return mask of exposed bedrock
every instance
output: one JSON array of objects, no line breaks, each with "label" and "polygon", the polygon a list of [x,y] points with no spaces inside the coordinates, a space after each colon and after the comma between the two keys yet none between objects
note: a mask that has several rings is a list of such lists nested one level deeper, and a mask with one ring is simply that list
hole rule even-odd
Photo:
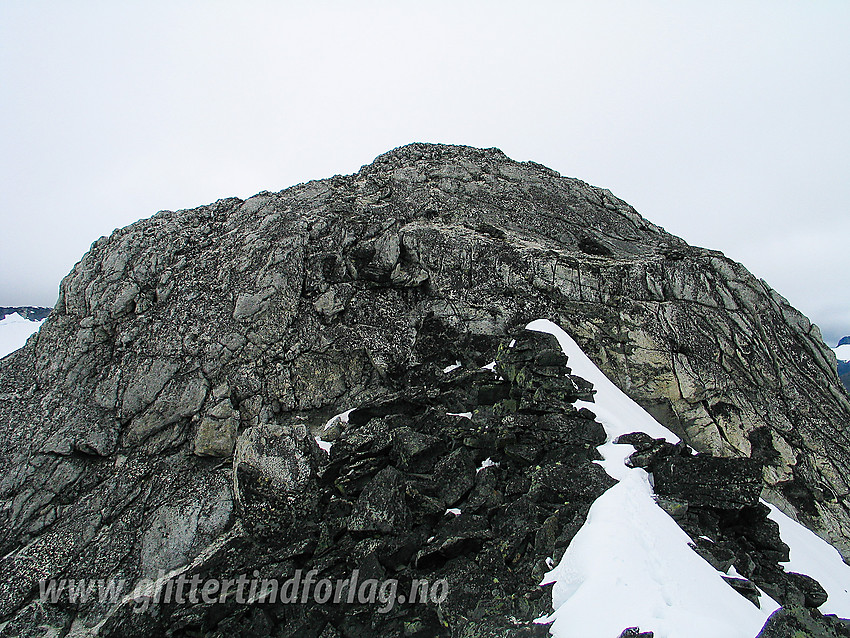
[{"label": "exposed bedrock", "polygon": [[[471,371],[490,362],[497,343],[535,318],[549,318],[568,331],[611,379],[699,452],[728,457],[751,457],[763,464],[764,497],[823,536],[850,558],[850,401],[836,374],[836,361],[816,327],[768,285],[719,252],[693,247],[648,222],[615,195],[531,162],[514,162],[496,149],[414,144],[384,154],[358,172],[184,211],[164,211],[99,239],[63,281],[56,306],[37,336],[0,364],[0,549],[6,572],[27,577],[0,582],[0,618],[27,604],[38,577],[77,570],[120,574],[130,562],[143,574],[191,563],[234,529],[234,481],[261,495],[270,475],[304,512],[313,507],[298,490],[315,480],[315,462],[300,432],[314,431],[333,415],[356,406],[379,405],[412,384],[426,386],[457,361]],[[546,402],[546,392],[502,397],[503,388],[484,385],[471,403]],[[564,395],[574,400],[587,390],[577,385]],[[560,366],[553,352],[541,368]],[[281,460],[277,466],[256,460],[270,455]],[[383,525],[363,515],[358,525]]]}]

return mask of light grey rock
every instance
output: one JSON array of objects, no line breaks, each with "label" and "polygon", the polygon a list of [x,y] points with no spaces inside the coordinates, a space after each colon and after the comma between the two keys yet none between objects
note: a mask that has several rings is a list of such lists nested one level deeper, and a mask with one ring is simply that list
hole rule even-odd
[{"label": "light grey rock", "polygon": [[139,413],[146,407],[151,404],[179,368],[179,364],[175,361],[164,359],[150,359],[143,362],[136,371],[131,380],[126,384],[122,400],[122,411],[123,415],[131,416]]},{"label": "light grey rock", "polygon": [[[161,433],[164,429],[174,425],[180,425],[181,420],[194,416],[199,412],[209,388],[209,383],[204,377],[196,375],[184,380],[173,379],[160,393],[152,404],[143,412],[133,418],[129,426],[125,431],[124,436],[126,445],[137,445],[153,435]],[[178,440],[168,443],[179,444]]]},{"label": "light grey rock", "polygon": [[344,304],[338,299],[335,290],[331,289],[322,294],[314,301],[313,306],[318,313],[328,319],[331,319],[344,310]]},{"label": "light grey rock", "polygon": [[238,320],[250,318],[262,309],[264,299],[268,298],[261,293],[251,294],[246,294],[242,293],[237,299],[233,314],[233,318]]},{"label": "light grey rock", "polygon": [[155,578],[163,572],[167,572],[185,565],[215,538],[225,531],[230,521],[233,510],[233,502],[229,486],[217,480],[209,488],[218,490],[206,497],[199,499],[192,493],[188,498],[172,503],[165,503],[151,514],[149,523],[140,536],[139,571],[141,578]]},{"label": "light grey rock", "polygon": [[304,453],[302,442],[306,436],[306,429],[300,432],[287,426],[271,425],[262,425],[247,429],[238,439],[234,456],[234,467],[235,493],[240,496],[239,479],[240,472],[249,472],[256,475],[259,480],[286,494],[297,494],[305,491],[315,474],[308,455]]}]

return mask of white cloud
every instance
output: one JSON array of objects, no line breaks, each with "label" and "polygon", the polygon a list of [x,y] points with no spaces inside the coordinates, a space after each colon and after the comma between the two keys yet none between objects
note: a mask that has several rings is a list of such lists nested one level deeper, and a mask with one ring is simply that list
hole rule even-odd
[{"label": "white cloud", "polygon": [[[385,150],[414,140],[498,146],[514,159],[539,161],[562,172],[611,189],[653,221],[693,243],[729,252],[821,323],[846,321],[850,287],[838,274],[830,251],[807,248],[798,228],[829,238],[850,207],[850,184],[844,174],[850,158],[850,125],[845,115],[850,91],[850,8],[846,3],[782,4],[766,1],[747,3],[565,2],[366,3],[145,3],[3,3],[0,7],[0,80],[5,98],[0,105],[0,169],[5,177],[0,193],[0,304],[53,304],[59,280],[98,236],[161,209],[190,207],[231,195],[244,196],[357,169]],[[788,243],[782,254],[771,255],[773,242]],[[778,239],[761,240],[765,231],[775,232]],[[830,312],[817,298],[837,306]]]}]

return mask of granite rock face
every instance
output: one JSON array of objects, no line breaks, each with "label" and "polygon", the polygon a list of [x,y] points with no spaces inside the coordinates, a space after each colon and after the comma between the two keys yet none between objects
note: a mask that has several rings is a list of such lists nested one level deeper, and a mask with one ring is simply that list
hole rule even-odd
[{"label": "granite rock face", "polygon": [[[36,338],[0,364],[0,556],[0,618],[34,612],[32,593],[40,577],[94,573],[133,577],[200,561],[231,535],[278,534],[274,517],[263,514],[264,498],[293,504],[307,526],[318,525],[309,489],[320,481],[320,463],[307,435],[336,413],[362,406],[359,427],[410,409],[412,399],[399,394],[404,387],[428,387],[445,367],[458,364],[471,371],[493,360],[496,346],[533,319],[549,318],[569,332],[611,379],[699,452],[718,457],[750,457],[762,464],[763,496],[850,555],[850,399],[837,378],[835,356],[823,343],[818,329],[766,284],[720,253],[690,246],[647,221],[614,195],[531,162],[517,163],[495,149],[416,144],[390,151],[356,173],[178,212],[164,211],[98,240],[62,283],[58,302]],[[591,390],[562,373],[558,353],[542,350],[531,375],[520,361],[504,361],[509,386],[484,382],[457,389],[471,406],[490,405],[502,419],[540,419],[559,436],[594,437],[586,424],[562,433],[557,415]],[[379,475],[381,488],[354,509],[358,534],[395,528],[409,519],[404,511],[384,511],[377,519],[361,510],[403,484],[391,472]],[[430,435],[414,430],[392,441],[426,463]],[[517,442],[503,452],[519,464],[542,454],[533,442]],[[459,452],[441,465],[446,476],[463,476],[472,461]],[[93,605],[75,612],[78,622],[100,618],[105,610]],[[260,449],[287,462],[259,463]],[[440,503],[462,496],[440,493]]]}]

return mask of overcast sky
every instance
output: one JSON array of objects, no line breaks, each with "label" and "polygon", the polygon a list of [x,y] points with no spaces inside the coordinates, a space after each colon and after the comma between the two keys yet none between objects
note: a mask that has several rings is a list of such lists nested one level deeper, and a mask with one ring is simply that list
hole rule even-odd
[{"label": "overcast sky", "polygon": [[97,237],[160,210],[194,207],[227,196],[248,197],[261,190],[278,190],[306,180],[353,172],[382,152],[414,140],[498,147],[516,160],[532,160],[613,191],[652,221],[694,244],[721,250],[764,279],[822,327],[829,345],[850,331],[850,117],[850,1],[718,1],[454,2],[50,2],[1,0],[0,5],[0,305],[53,305],[61,279]]}]

